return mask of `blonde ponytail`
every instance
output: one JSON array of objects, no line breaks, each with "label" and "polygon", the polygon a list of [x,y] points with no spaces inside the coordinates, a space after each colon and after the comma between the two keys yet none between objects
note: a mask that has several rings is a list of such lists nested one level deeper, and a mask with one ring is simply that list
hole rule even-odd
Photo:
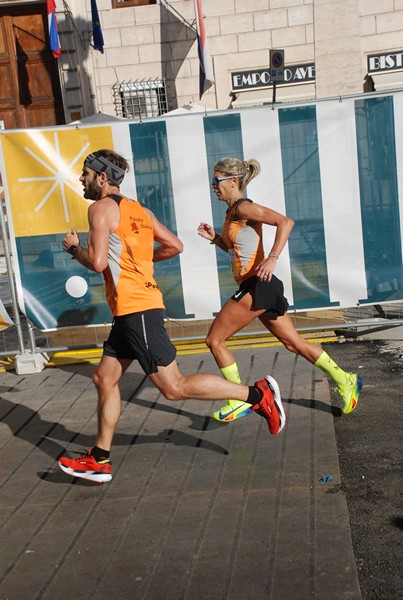
[{"label": "blonde ponytail", "polygon": [[218,160],[214,167],[214,170],[223,173],[228,176],[232,175],[239,178],[240,188],[243,192],[249,182],[261,172],[260,164],[257,160],[253,159],[241,161],[240,159],[232,157],[228,157]]}]

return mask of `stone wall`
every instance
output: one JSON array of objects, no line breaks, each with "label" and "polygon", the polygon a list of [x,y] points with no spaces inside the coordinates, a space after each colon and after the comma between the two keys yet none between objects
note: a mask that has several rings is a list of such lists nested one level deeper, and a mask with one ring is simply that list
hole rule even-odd
[{"label": "stone wall", "polygon": [[[231,72],[244,69],[264,68],[269,64],[269,48],[284,48],[286,64],[316,62],[316,98],[362,93],[367,69],[366,60],[367,53],[402,49],[403,43],[403,0],[293,0],[203,0],[202,4],[209,47],[213,60],[216,84],[203,95],[202,103],[210,107],[224,109],[231,105]],[[89,75],[97,111],[114,114],[112,87],[115,82],[166,77],[171,110],[190,102],[198,103],[199,65],[194,27],[195,20],[193,0],[160,0],[156,5],[111,9],[111,0],[97,0],[105,43],[104,55],[90,48],[84,65]],[[70,0],[70,8],[86,14],[90,29],[91,21],[90,0],[85,0],[85,11],[81,0]]]}]

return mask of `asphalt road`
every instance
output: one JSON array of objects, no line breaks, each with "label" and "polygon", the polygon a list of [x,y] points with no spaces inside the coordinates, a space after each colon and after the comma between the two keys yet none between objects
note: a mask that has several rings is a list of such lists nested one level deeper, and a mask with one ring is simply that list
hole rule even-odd
[{"label": "asphalt road", "polygon": [[398,600],[403,598],[402,566],[403,562],[402,543],[402,532],[403,524],[401,463],[402,445],[402,421],[401,416],[403,364],[403,345],[401,340],[384,340],[348,341],[344,343],[327,345],[329,353],[339,364],[352,370],[360,369],[364,380],[364,387],[359,404],[355,412],[348,416],[341,416],[336,393],[332,393],[336,437],[341,474],[342,488],[346,495],[351,526],[354,551],[363,600]]}]

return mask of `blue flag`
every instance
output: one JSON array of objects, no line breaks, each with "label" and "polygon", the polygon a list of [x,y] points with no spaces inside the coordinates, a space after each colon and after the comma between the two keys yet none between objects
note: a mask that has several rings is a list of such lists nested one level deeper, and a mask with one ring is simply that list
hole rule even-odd
[{"label": "blue flag", "polygon": [[93,35],[93,47],[98,50],[102,53],[104,52],[104,43],[101,25],[100,23],[98,11],[96,3],[96,0],[91,0],[92,25]]}]

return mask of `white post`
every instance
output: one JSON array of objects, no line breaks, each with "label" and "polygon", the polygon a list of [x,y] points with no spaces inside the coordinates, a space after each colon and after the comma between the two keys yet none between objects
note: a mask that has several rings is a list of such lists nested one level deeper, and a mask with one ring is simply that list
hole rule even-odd
[{"label": "white post", "polygon": [[17,374],[32,374],[41,372],[50,358],[46,353],[37,353],[35,339],[33,334],[32,325],[29,334],[31,348],[31,352],[25,350],[21,323],[19,313],[15,282],[9,246],[9,241],[5,221],[3,200],[1,198],[0,203],[0,225],[3,242],[6,264],[13,311],[14,322],[17,329],[19,352],[15,358],[15,366]]}]

